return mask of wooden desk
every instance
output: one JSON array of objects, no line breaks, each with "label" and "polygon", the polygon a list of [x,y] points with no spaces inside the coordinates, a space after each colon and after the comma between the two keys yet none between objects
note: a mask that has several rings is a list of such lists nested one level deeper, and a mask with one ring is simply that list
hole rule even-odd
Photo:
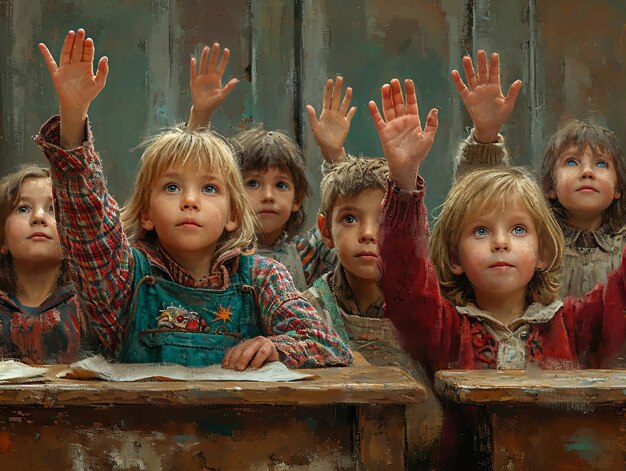
[{"label": "wooden desk", "polygon": [[[402,370],[394,367],[365,366],[304,370],[319,377],[313,380],[285,383],[251,382],[148,382],[120,383],[55,379],[39,384],[0,384],[0,469],[38,470],[105,469],[187,470],[204,469],[402,469],[404,465],[404,433],[403,412],[406,404],[425,400],[425,390]],[[50,372],[50,377],[63,368],[57,365]]]},{"label": "wooden desk", "polygon": [[621,470],[626,468],[626,370],[535,371],[501,370],[463,371],[447,370],[436,373],[435,389],[442,397],[458,403],[485,406],[493,431],[493,470],[579,470],[584,469]]}]

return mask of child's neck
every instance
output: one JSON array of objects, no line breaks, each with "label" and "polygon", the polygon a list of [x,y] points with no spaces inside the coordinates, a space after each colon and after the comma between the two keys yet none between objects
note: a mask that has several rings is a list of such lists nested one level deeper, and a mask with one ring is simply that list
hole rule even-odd
[{"label": "child's neck", "polygon": [[581,229],[585,231],[590,232],[597,230],[601,226],[603,219],[602,214],[587,214],[583,213],[581,214],[568,211],[567,214],[567,220],[569,225],[576,228]]},{"label": "child's neck", "polygon": [[382,295],[382,291],[378,286],[375,280],[364,279],[354,276],[346,270],[345,272],[347,281],[353,293],[358,310],[360,314],[367,312],[368,309],[379,300]]},{"label": "child's neck", "polygon": [[60,268],[60,263],[45,265],[47,264],[38,264],[25,266],[21,266],[14,261],[13,267],[16,278],[16,291],[15,295],[22,305],[30,307],[38,307],[52,294],[57,286]]},{"label": "child's neck", "polygon": [[282,228],[280,231],[276,231],[269,233],[257,233],[258,242],[259,246],[266,248],[270,248],[279,240],[283,233]]},{"label": "child's neck", "polygon": [[515,320],[523,316],[526,310],[526,293],[524,292],[519,295],[513,295],[509,294],[504,296],[497,296],[492,293],[480,295],[476,292],[476,304],[481,310],[489,312],[495,318],[503,324],[508,325]]}]

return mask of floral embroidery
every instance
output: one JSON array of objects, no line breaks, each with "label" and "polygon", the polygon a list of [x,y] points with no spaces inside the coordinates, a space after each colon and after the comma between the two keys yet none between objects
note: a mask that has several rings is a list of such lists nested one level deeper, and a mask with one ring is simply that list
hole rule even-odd
[{"label": "floral embroidery", "polygon": [[474,348],[474,356],[484,362],[490,364],[495,363],[496,359],[497,342],[491,334],[486,331],[485,327],[481,324],[476,322],[471,324],[470,334],[471,334],[472,345]]},{"label": "floral embroidery", "polygon": [[180,330],[191,332],[200,332],[204,330],[206,326],[206,321],[199,316],[197,312],[189,311],[182,307],[178,307],[171,305],[160,311],[157,325],[159,329]]}]

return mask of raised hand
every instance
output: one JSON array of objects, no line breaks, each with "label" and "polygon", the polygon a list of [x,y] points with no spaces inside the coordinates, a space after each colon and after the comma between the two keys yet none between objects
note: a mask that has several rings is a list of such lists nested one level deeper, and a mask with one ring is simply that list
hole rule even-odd
[{"label": "raised hand", "polygon": [[319,146],[324,159],[330,163],[336,163],[345,159],[344,143],[347,137],[350,127],[350,123],[356,111],[356,107],[349,108],[352,96],[352,88],[347,87],[343,101],[341,98],[343,81],[343,77],[337,76],[334,84],[332,79],[328,79],[326,83],[323,100],[323,106],[319,121],[317,119],[317,114],[313,106],[309,105],[306,107],[312,132]]},{"label": "raised hand", "polygon": [[190,62],[190,90],[192,101],[192,107],[190,117],[187,125],[188,129],[207,126],[213,113],[217,109],[230,93],[238,82],[236,78],[231,79],[226,85],[222,87],[222,78],[229,61],[230,51],[225,47],[218,63],[218,58],[220,54],[220,46],[216,41],[210,50],[206,45],[201,54],[199,68],[196,63],[196,58],[192,56]]},{"label": "raised hand", "polygon": [[499,57],[497,53],[491,53],[489,67],[487,63],[487,56],[484,50],[478,50],[477,57],[478,74],[476,74],[471,58],[466,55],[463,59],[463,65],[467,86],[456,69],[451,72],[452,79],[475,126],[475,137],[479,142],[488,143],[496,141],[502,124],[507,120],[513,109],[522,84],[521,80],[516,80],[510,87],[506,96],[503,95],[500,80]]},{"label": "raised hand", "polygon": [[382,104],[384,119],[381,115],[375,102],[369,101],[369,110],[378,133],[383,149],[384,155],[388,162],[391,179],[396,181],[399,188],[409,190],[415,189],[416,179],[420,164],[424,160],[433,144],[438,125],[438,111],[434,108],[430,110],[426,122],[426,126],[422,129],[418,111],[418,105],[414,82],[407,79],[404,83],[406,104],[404,100],[400,83],[397,79],[393,79],[390,84],[386,84],[381,88]]},{"label": "raised hand", "polygon": [[96,74],[93,73],[93,62],[95,54],[95,47],[92,38],[85,39],[85,32],[82,28],[75,32],[70,30],[67,34],[62,49],[58,66],[45,44],[41,43],[38,46],[47,66],[56,92],[58,97],[61,111],[61,144],[67,146],[80,145],[82,141],[84,124],[89,106],[105,86],[108,73],[108,57],[103,57],[99,60]]}]

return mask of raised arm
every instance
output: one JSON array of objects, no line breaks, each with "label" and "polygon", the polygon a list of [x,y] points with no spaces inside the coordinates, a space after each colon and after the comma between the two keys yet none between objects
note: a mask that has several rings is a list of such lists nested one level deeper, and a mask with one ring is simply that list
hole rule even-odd
[{"label": "raised arm", "polygon": [[344,146],[350,127],[351,120],[356,112],[356,107],[350,107],[352,95],[352,88],[348,87],[343,98],[341,98],[343,82],[343,77],[337,76],[335,82],[331,79],[326,80],[321,114],[318,122],[316,110],[310,104],[306,107],[312,132],[326,162],[330,164],[336,164],[346,159],[346,154]]},{"label": "raised arm", "polygon": [[492,53],[488,65],[486,52],[480,49],[477,53],[477,61],[478,73],[476,73],[471,57],[467,56],[463,57],[463,66],[467,84],[465,84],[457,70],[451,71],[451,77],[468,112],[475,126],[468,139],[462,142],[459,150],[456,174],[457,178],[470,171],[478,168],[508,164],[508,158],[502,137],[499,133],[503,124],[507,120],[513,109],[522,84],[521,80],[516,80],[510,87],[506,97],[502,94],[498,53]]},{"label": "raised arm", "polygon": [[96,74],[93,73],[93,63],[95,55],[95,47],[92,38],[85,38],[85,32],[82,28],[75,32],[69,30],[63,45],[58,66],[45,44],[41,43],[38,46],[47,66],[59,101],[61,119],[60,146],[67,149],[82,145],[85,137],[84,129],[88,110],[91,103],[104,88],[108,73],[108,59],[105,55],[99,60]]},{"label": "raised arm", "polygon": [[48,67],[60,104],[61,116],[52,118],[44,124],[36,139],[50,163],[58,228],[73,281],[82,300],[86,303],[88,315],[104,346],[113,350],[119,345],[125,308],[132,290],[130,283],[133,265],[130,248],[121,228],[117,203],[107,192],[101,162],[93,147],[93,142],[87,119],[87,111],[91,102],[100,92],[104,86],[108,69],[107,58],[100,59],[97,73],[93,74],[94,45],[91,39],[85,39],[85,30],[79,29],[77,33],[70,31],[66,36],[58,66],[46,46],[40,43],[39,48]]},{"label": "raised arm", "polygon": [[390,182],[385,196],[379,229],[380,265],[380,283],[385,299],[385,316],[392,320],[404,346],[411,355],[422,363],[431,374],[437,369],[448,365],[458,350],[458,334],[458,315],[454,307],[441,297],[436,273],[428,257],[428,244],[429,234],[427,212],[423,202],[424,198],[423,180],[417,176],[420,165],[430,150],[438,127],[437,110],[433,109],[428,114],[426,126],[422,128],[418,112],[418,105],[413,81],[405,80],[406,104],[403,98],[399,81],[394,79],[390,85],[384,85],[381,90],[384,120],[374,102],[370,102],[369,106],[390,170]]},{"label": "raised arm", "polygon": [[218,58],[220,54],[220,46],[216,41],[210,50],[206,45],[201,54],[199,68],[196,63],[196,58],[192,55],[190,62],[190,90],[192,101],[192,106],[187,124],[187,128],[191,130],[208,126],[212,115],[230,93],[238,82],[237,78],[230,79],[226,85],[222,87],[222,79],[229,61],[230,52],[228,48],[224,48],[222,55],[218,63]]}]

